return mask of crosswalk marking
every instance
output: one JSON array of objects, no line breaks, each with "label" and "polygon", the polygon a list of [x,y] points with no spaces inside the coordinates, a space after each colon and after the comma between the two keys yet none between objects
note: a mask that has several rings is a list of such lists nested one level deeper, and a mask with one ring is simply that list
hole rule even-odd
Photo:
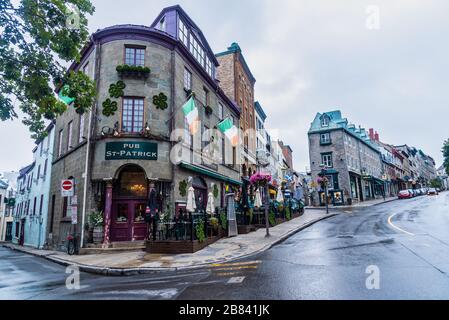
[{"label": "crosswalk marking", "polygon": [[212,268],[218,268],[233,267],[244,266],[257,265],[261,263],[261,261],[253,261],[249,262],[233,263],[216,264],[214,264],[213,263]]}]

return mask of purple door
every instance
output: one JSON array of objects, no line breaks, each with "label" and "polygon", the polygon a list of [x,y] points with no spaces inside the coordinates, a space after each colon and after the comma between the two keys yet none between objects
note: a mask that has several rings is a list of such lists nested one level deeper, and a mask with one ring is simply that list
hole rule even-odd
[{"label": "purple door", "polygon": [[145,220],[146,201],[128,200],[130,201],[116,201],[113,203],[113,207],[111,229],[111,239],[113,242],[136,241],[145,240],[147,235],[147,226]]}]

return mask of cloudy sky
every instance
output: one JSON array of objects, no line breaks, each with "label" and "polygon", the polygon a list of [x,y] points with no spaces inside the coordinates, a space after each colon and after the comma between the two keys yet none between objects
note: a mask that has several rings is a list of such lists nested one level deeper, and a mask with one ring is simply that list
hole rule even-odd
[{"label": "cloudy sky", "polygon": [[[231,0],[225,1],[203,0],[178,0],[180,4],[200,27],[215,52],[222,52],[233,42],[239,43],[251,69],[257,79],[256,96],[268,114],[267,127],[278,130],[283,141],[294,149],[295,170],[304,171],[309,162],[307,132],[316,113],[340,109],[350,122],[378,130],[383,141],[392,144],[408,144],[420,148],[436,159],[438,167],[442,162],[441,148],[444,140],[449,138],[449,14],[449,2],[445,0],[400,0],[390,1],[340,0]],[[90,20],[91,32],[110,25],[126,23],[149,25],[162,8],[177,3],[163,0],[129,0],[125,1],[93,0],[97,12]],[[0,124],[0,171],[18,169],[32,161],[31,152],[33,145],[26,130],[19,122]],[[379,10],[379,26],[375,13]]]}]

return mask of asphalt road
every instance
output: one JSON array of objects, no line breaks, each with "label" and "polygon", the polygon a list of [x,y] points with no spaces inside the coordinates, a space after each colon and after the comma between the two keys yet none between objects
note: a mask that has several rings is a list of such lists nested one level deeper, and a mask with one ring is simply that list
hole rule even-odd
[{"label": "asphalt road", "polygon": [[127,277],[104,277],[80,273],[80,289],[70,290],[66,287],[66,268],[38,258],[0,248],[0,299],[66,300],[71,299],[142,299],[146,300],[169,299],[206,300],[210,299],[241,300],[266,299],[282,300],[315,299],[449,299],[449,191],[436,197],[423,197],[384,204],[376,207],[355,209],[314,225],[268,251],[250,259],[193,271],[159,273]]}]

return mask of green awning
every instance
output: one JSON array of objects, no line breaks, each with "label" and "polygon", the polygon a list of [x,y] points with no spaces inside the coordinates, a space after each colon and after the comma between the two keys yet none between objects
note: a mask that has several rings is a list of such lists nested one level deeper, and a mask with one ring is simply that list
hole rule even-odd
[{"label": "green awning", "polygon": [[220,174],[204,168],[193,165],[183,162],[181,162],[180,165],[181,167],[198,173],[203,174],[212,178],[214,178],[221,181],[230,183],[236,185],[242,185],[242,181],[237,181],[235,180]]}]

